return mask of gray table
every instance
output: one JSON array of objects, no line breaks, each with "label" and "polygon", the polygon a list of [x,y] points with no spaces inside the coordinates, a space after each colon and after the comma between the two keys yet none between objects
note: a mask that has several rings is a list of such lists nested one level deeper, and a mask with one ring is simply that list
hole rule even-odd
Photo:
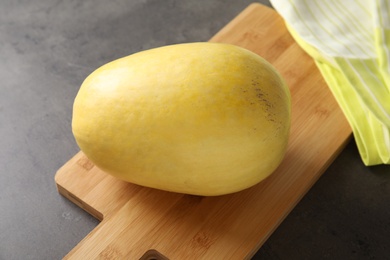
[{"label": "gray table", "polygon": [[[0,259],[60,259],[97,225],[98,221],[59,195],[55,189],[54,178],[55,171],[78,151],[70,127],[73,100],[83,79],[96,68],[109,61],[144,49],[181,42],[206,41],[252,1],[247,0],[175,1],[140,0],[92,1],[54,1],[44,0],[20,1],[2,0],[0,4],[0,159]],[[370,258],[385,259],[390,251],[390,166],[365,167],[360,159],[353,139],[342,153],[259,251],[253,259],[365,259]]]}]

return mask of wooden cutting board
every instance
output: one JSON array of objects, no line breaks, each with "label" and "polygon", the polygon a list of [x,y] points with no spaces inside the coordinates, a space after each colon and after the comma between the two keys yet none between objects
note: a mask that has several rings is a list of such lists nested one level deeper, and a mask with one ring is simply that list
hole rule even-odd
[{"label": "wooden cutting board", "polygon": [[292,121],[291,136],[287,153],[284,160],[276,172],[258,185],[238,193],[215,197],[206,197],[186,195],[156,190],[123,182],[106,174],[93,165],[81,151],[56,172],[55,180],[60,193],[99,219],[101,223],[64,258],[69,259],[172,259],[243,259],[252,257],[266,240],[326,169],[342,149],[351,135],[351,130],[343,114],[316,67],[312,59],[302,51],[289,34],[280,16],[273,10],[259,4],[252,4],[209,41],[235,44],[256,52],[272,63],[286,79],[292,94]]}]

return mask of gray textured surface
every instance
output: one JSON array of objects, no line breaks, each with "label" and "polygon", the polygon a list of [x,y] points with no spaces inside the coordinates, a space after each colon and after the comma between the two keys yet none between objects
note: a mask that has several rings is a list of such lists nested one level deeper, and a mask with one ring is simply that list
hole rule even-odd
[{"label": "gray textured surface", "polygon": [[[145,49],[173,43],[196,41],[206,41],[252,1],[229,0],[193,1],[122,0],[110,1],[51,1],[47,0],[17,1],[5,0],[0,2],[0,180],[0,259],[59,259],[69,251],[98,224],[96,220],[59,195],[55,189],[54,176],[57,169],[78,151],[70,130],[72,102],[83,79],[97,67],[111,60]],[[390,206],[390,166],[363,167],[353,140],[259,251],[254,259],[386,259],[390,250]]]}]

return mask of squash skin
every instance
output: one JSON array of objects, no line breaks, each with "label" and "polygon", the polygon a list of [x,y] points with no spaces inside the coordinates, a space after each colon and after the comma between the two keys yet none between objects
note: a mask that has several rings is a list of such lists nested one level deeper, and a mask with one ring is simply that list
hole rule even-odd
[{"label": "squash skin", "polygon": [[265,179],[279,166],[286,152],[291,121],[291,98],[289,90],[280,74],[266,61],[258,55],[239,47],[227,44],[215,43],[187,43],[162,47],[140,52],[111,62],[97,69],[85,79],[75,99],[73,109],[72,130],[78,146],[94,164],[105,172],[125,181],[157,189],[194,195],[211,196],[233,193],[250,187]]}]

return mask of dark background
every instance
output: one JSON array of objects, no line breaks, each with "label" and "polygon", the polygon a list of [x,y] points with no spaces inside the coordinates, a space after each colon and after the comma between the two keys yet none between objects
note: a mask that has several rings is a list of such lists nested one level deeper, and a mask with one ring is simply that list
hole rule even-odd
[{"label": "dark background", "polygon": [[[169,44],[185,42],[206,41],[253,1],[218,0],[200,1],[125,0],[103,1],[82,0],[59,1],[40,0],[24,1],[2,0],[0,4],[0,206],[0,259],[60,259],[68,252],[98,224],[96,220],[57,193],[53,179],[57,169],[78,152],[70,127],[73,100],[83,80],[96,68],[112,60],[142,50]],[[386,259],[390,250],[390,166],[366,167],[362,164],[353,139],[335,161],[259,251],[253,259]],[[268,5],[268,1],[259,1]]]}]

